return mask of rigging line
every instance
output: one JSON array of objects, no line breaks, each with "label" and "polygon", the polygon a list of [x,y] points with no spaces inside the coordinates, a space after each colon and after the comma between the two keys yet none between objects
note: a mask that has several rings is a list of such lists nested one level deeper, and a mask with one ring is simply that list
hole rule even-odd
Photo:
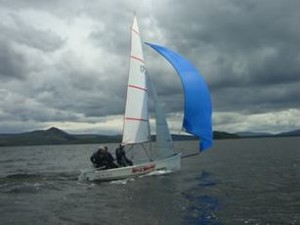
[{"label": "rigging line", "polygon": [[[188,158],[194,156],[196,156],[200,154],[200,152],[193,152],[195,153],[190,153],[182,155],[181,158]],[[178,148],[176,149],[180,151],[178,152],[183,152],[183,148]],[[175,151],[175,147],[173,150],[176,152],[177,152],[179,151]]]},{"label": "rigging line", "polygon": [[193,153],[182,155],[181,158],[186,158],[194,156],[200,155],[200,152],[195,152],[197,153]]},{"label": "rigging line", "polygon": [[134,153],[133,155],[131,151],[133,150],[133,145],[129,145],[131,146],[126,150],[127,155],[130,154],[130,159],[133,160],[134,158]]},{"label": "rigging line", "polygon": [[153,162],[153,160],[150,153],[148,152],[144,145],[145,144],[141,144],[142,147],[144,151],[150,162]]}]

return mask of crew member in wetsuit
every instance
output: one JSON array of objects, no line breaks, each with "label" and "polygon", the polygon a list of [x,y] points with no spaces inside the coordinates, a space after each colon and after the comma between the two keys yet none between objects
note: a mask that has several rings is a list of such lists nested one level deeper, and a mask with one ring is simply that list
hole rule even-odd
[{"label": "crew member in wetsuit", "polygon": [[114,161],[115,161],[114,157],[112,155],[108,150],[107,146],[104,146],[104,150],[105,158],[108,164],[108,167],[111,168],[118,168],[118,164],[117,166]]},{"label": "crew member in wetsuit", "polygon": [[119,167],[114,163],[115,158],[114,160],[113,156],[107,151],[107,147],[100,147],[97,152],[93,153],[93,154],[90,158],[91,162],[93,163],[96,168],[107,169],[115,168]]},{"label": "crew member in wetsuit", "polygon": [[127,158],[125,154],[124,146],[123,146],[120,144],[118,148],[117,148],[115,152],[118,165],[124,167],[128,166],[132,166],[133,165],[132,161]]}]

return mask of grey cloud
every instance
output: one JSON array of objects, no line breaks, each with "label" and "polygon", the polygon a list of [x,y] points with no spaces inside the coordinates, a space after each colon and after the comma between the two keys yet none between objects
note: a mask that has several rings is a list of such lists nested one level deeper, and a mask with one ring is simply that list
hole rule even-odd
[{"label": "grey cloud", "polygon": [[69,112],[56,109],[41,102],[39,102],[34,99],[24,95],[16,93],[11,93],[8,91],[2,91],[1,94],[0,110],[1,120],[4,121],[10,121],[10,120],[26,122],[31,121],[39,122],[58,121],[63,121],[67,120],[72,121],[78,119],[78,116]]},{"label": "grey cloud", "polygon": [[122,24],[121,27],[119,23],[117,26],[118,29],[109,30],[110,27],[109,24],[106,24],[104,29],[103,30],[95,31],[90,34],[90,38],[92,42],[95,46],[100,47],[109,52],[125,57],[126,53],[128,54],[129,50],[129,45],[128,47],[129,40],[129,36],[124,37],[120,38],[124,33],[128,33],[129,29],[128,25]]},{"label": "grey cloud", "polygon": [[80,0],[65,1],[55,0],[49,1],[29,0],[23,1],[15,0],[12,0],[8,1],[1,1],[0,5],[13,11],[24,10],[33,10],[49,12],[54,13],[61,16],[62,17],[67,18],[79,11],[78,8],[80,9],[82,4],[84,4],[84,2]]},{"label": "grey cloud", "polygon": [[0,77],[4,78],[5,80],[10,79],[16,78],[20,78],[24,77],[24,72],[26,71],[25,60],[24,56],[21,54],[15,51],[8,43],[3,43],[0,39]]},{"label": "grey cloud", "polygon": [[213,100],[216,111],[221,112],[229,112],[242,111],[244,114],[259,113],[282,110],[285,109],[298,108],[300,102],[298,97],[300,93],[299,88],[299,84],[295,83],[291,84],[280,84],[273,86],[267,86],[247,87],[249,88],[241,87],[237,87],[220,89],[215,91],[213,95]]},{"label": "grey cloud", "polygon": [[105,80],[99,79],[105,75],[95,71],[88,70],[80,71],[80,68],[64,67],[64,69],[60,68],[60,74],[46,79],[35,86],[31,87],[33,93],[37,93],[33,97],[39,102],[58,110],[66,111],[77,114],[81,114],[87,117],[99,116],[98,117],[117,114],[120,114],[124,107],[125,103],[124,99],[125,93],[125,77],[123,77],[124,82],[117,82],[121,80],[118,73],[114,71],[109,72],[116,76],[113,78]]},{"label": "grey cloud", "polygon": [[6,26],[0,27],[1,31],[1,42],[13,42],[33,48],[37,49],[41,51],[46,52],[54,51],[60,48],[64,44],[64,40],[59,37],[50,31],[39,30],[35,28],[29,24],[25,23],[18,15],[14,13],[10,13],[10,16],[15,25],[10,27]]},{"label": "grey cloud", "polygon": [[[13,26],[0,22],[0,94],[4,89],[22,97],[26,104],[15,104],[19,99],[1,100],[0,119],[12,121],[10,129],[8,122],[0,126],[12,130],[17,128],[40,127],[40,123],[55,121],[86,122],[94,122],[95,117],[105,117],[109,115],[118,115],[124,112],[129,57],[130,39],[129,27],[133,17],[132,1],[85,1],[76,0],[72,1],[11,1],[0,2],[0,9],[8,10]],[[165,45],[183,55],[199,68],[207,82],[212,94],[214,112],[230,113],[230,118],[223,117],[218,126],[229,121],[237,125],[244,119],[233,119],[237,115],[248,115],[299,108],[299,82],[300,62],[298,42],[300,38],[298,26],[300,19],[298,14],[299,1],[293,0],[282,1],[278,0],[268,1],[206,0],[196,1],[188,0],[186,1],[163,1],[158,4],[147,3],[149,7],[138,6],[137,13],[142,34],[145,40]],[[41,19],[45,13],[72,26],[82,19],[92,21],[91,29],[84,30],[88,39],[86,44],[95,48],[93,54],[99,54],[98,68],[88,65],[87,51],[77,57],[71,49],[64,49],[70,40],[62,38],[50,31],[40,30],[32,24],[21,20],[23,11],[38,13]],[[146,65],[166,112],[171,115],[181,112],[184,103],[180,81],[175,72],[166,62],[145,45]]]},{"label": "grey cloud", "polygon": [[157,21],[168,40],[167,44],[185,56],[201,70],[211,89],[215,98],[214,105],[216,110],[223,109],[229,110],[248,109],[249,104],[258,104],[261,111],[269,111],[273,109],[288,107],[296,108],[295,88],[300,82],[300,68],[298,40],[300,39],[300,32],[296,27],[300,20],[298,10],[300,6],[300,2],[291,0],[286,2],[280,1],[217,1],[196,1],[174,2],[170,1],[164,4],[172,4],[172,8],[163,7],[155,13],[157,17]]},{"label": "grey cloud", "polygon": [[[32,60],[31,55],[24,50],[24,46],[35,49],[45,52],[54,51],[60,48],[64,44],[63,40],[49,31],[48,32],[36,29],[20,20],[17,15],[11,12],[10,16],[15,23],[15,25],[11,26],[0,24],[0,76],[7,78],[5,79],[20,78],[24,78],[30,71],[29,67],[28,62]],[[38,65],[39,61],[35,64]]]}]

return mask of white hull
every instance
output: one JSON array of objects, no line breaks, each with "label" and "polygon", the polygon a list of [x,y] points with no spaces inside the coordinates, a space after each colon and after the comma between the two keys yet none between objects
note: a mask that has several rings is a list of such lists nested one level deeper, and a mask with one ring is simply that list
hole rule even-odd
[{"label": "white hull", "polygon": [[141,164],[126,167],[122,167],[113,169],[105,170],[99,170],[95,169],[89,170],[85,170],[81,171],[79,178],[80,181],[106,181],[123,179],[127,178],[141,175],[156,171],[162,170],[171,171],[179,170],[181,167],[181,153],[174,155],[164,159],[152,162],[149,162]]}]

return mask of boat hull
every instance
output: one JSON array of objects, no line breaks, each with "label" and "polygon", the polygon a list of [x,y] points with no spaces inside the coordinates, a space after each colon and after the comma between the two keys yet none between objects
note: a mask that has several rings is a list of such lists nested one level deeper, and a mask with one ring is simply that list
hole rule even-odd
[{"label": "boat hull", "polygon": [[167,158],[155,161],[126,167],[122,167],[113,169],[105,170],[92,169],[86,170],[82,170],[78,180],[83,181],[106,181],[124,179],[149,173],[155,171],[175,171],[181,169],[181,153],[170,156]]}]

